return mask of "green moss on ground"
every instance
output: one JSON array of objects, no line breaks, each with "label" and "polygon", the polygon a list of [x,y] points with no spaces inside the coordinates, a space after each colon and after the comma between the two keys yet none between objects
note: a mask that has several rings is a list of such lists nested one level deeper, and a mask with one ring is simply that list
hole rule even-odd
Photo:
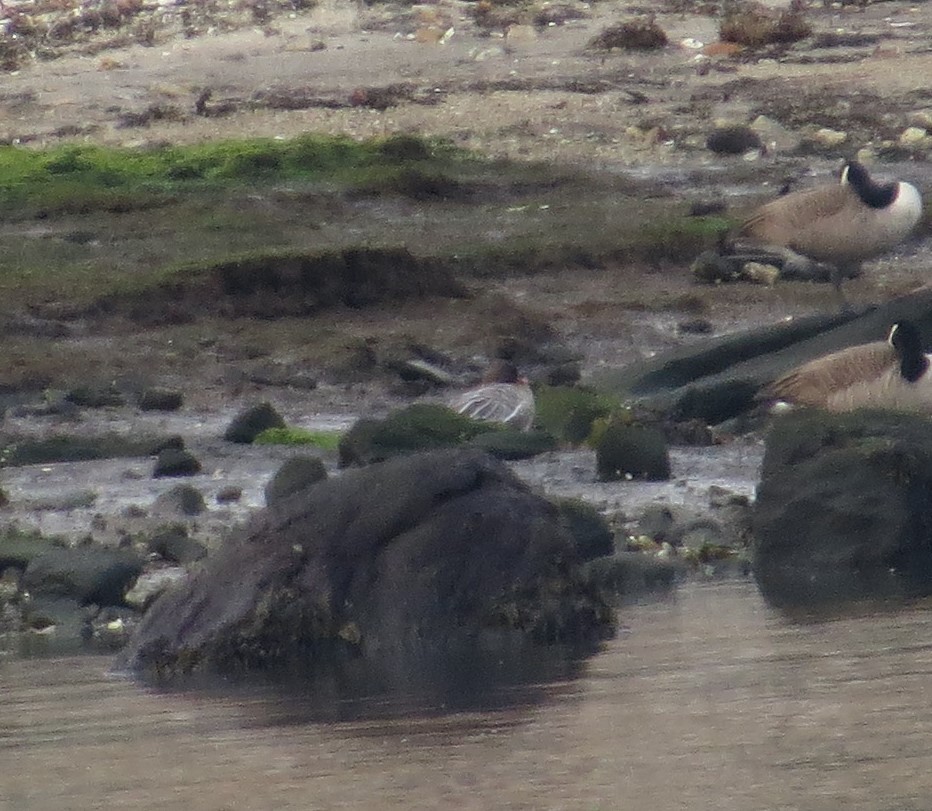
[{"label": "green moss on ground", "polygon": [[296,427],[287,427],[285,428],[272,428],[262,431],[256,438],[253,444],[268,445],[306,445],[329,451],[336,450],[339,445],[342,433],[333,431],[319,431],[304,429]]},{"label": "green moss on ground", "polygon": [[289,140],[263,139],[235,140],[148,149],[137,149],[67,145],[38,151],[16,146],[0,146],[0,210],[8,216],[22,217],[103,210],[113,212],[130,211],[166,204],[177,194],[201,188],[225,187],[258,181],[337,180],[363,187],[370,182],[374,173],[384,184],[389,176],[404,178],[408,163],[428,163],[433,160],[454,161],[459,152],[439,141],[429,141],[405,135],[359,142],[347,137],[310,134]]}]

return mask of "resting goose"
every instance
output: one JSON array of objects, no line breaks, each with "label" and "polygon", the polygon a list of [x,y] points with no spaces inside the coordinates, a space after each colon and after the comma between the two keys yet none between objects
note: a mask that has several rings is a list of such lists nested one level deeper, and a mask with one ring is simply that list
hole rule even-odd
[{"label": "resting goose", "polygon": [[904,411],[932,413],[932,376],[929,372],[930,356],[923,353],[919,329],[911,322],[901,321],[893,325],[886,342],[879,341],[856,346],[833,353],[805,364],[764,388],[758,397],[766,401],[821,408],[836,412],[847,411],[865,407]]},{"label": "resting goose", "polygon": [[535,414],[535,403],[533,393],[526,378],[520,377],[515,366],[507,361],[497,361],[490,366],[479,385],[460,394],[449,401],[448,405],[457,412],[474,419],[502,423],[518,430],[527,431],[531,428]]},{"label": "resting goose", "polygon": [[842,280],[857,273],[862,262],[885,253],[909,236],[922,215],[921,197],[914,186],[906,182],[876,183],[861,163],[853,160],[844,164],[840,182],[786,194],[762,206],[741,225],[738,234],[764,247],[782,252],[788,251],[806,258],[831,265],[833,284],[844,307],[848,306],[841,289]]}]

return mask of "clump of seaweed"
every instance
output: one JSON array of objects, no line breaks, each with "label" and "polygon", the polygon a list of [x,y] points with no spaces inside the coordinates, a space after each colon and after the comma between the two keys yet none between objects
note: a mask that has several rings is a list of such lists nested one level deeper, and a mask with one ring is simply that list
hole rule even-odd
[{"label": "clump of seaweed", "polygon": [[651,15],[622,22],[608,27],[589,41],[588,48],[595,50],[651,50],[665,47],[668,43],[667,35]]},{"label": "clump of seaweed", "polygon": [[778,13],[755,3],[740,4],[725,13],[720,26],[720,39],[725,42],[732,42],[750,48],[758,48],[774,44],[792,44],[812,34],[812,28],[805,16],[804,8],[801,0],[793,0],[790,6]]}]

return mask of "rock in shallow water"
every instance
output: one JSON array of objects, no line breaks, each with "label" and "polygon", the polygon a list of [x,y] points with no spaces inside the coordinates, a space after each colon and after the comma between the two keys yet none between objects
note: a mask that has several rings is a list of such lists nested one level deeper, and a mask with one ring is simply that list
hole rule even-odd
[{"label": "rock in shallow water", "polygon": [[555,505],[534,494],[502,464],[477,451],[447,450],[418,454],[355,470],[318,484],[258,515],[183,586],[160,598],[146,616],[140,631],[121,657],[121,665],[153,675],[171,677],[193,672],[279,671],[337,666],[340,662],[373,667],[404,652],[431,646],[482,649],[490,643],[588,643],[613,628],[614,614],[601,595],[580,576],[578,547]]},{"label": "rock in shallow water", "polygon": [[777,605],[823,605],[863,598],[932,595],[932,424],[920,417],[882,412],[856,412],[848,414],[797,413],[781,419],[769,434],[753,518],[753,570],[764,596]]}]

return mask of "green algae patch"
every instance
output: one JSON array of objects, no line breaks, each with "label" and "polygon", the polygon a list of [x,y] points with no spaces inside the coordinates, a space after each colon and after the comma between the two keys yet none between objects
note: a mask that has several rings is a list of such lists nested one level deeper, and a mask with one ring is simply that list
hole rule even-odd
[{"label": "green algae patch", "polygon": [[24,217],[99,211],[122,212],[164,205],[172,201],[176,195],[202,189],[229,187],[259,181],[332,180],[351,186],[370,183],[373,167],[388,167],[454,160],[458,151],[440,142],[401,136],[359,142],[347,137],[307,135],[288,140],[252,139],[146,149],[113,148],[90,145],[67,145],[44,151],[14,146],[0,147],[0,210],[7,216]]},{"label": "green algae patch", "polygon": [[591,435],[595,421],[607,416],[619,408],[619,402],[611,396],[595,392],[582,387],[558,386],[539,386],[535,388],[536,421],[545,430],[558,439],[573,444],[581,444]]},{"label": "green algae patch", "polygon": [[266,445],[294,445],[311,446],[323,450],[330,451],[337,450],[342,434],[334,431],[319,431],[304,429],[296,427],[287,427],[283,428],[270,428],[263,431],[254,439],[253,444]]}]

